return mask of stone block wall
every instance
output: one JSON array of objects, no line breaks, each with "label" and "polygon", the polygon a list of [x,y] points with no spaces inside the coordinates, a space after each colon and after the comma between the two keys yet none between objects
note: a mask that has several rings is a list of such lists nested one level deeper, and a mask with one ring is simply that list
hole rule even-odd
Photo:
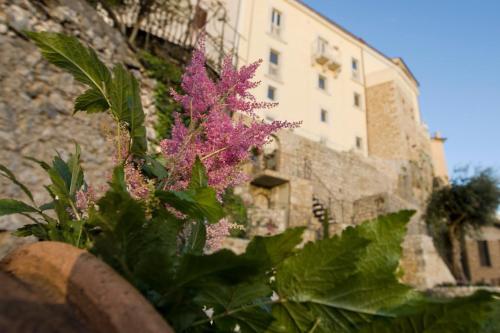
[{"label": "stone block wall", "polygon": [[[476,235],[468,235],[465,241],[465,257],[467,264],[467,269],[469,273],[470,281],[472,284],[483,283],[500,286],[500,227],[494,226],[488,226],[490,227],[485,227]],[[488,249],[482,249],[482,251],[486,250],[488,252],[482,255],[488,257],[486,262],[481,262],[480,249],[478,241],[486,242],[481,245]]]},{"label": "stone block wall", "polygon": [[[319,220],[314,217],[312,209],[312,196],[316,197],[333,215],[333,222],[330,226],[330,234],[341,232],[346,226],[358,224],[366,220],[372,219],[380,215],[405,209],[414,209],[416,213],[409,224],[407,236],[404,243],[403,269],[406,273],[404,281],[424,289],[440,283],[453,282],[453,278],[435,250],[431,238],[427,235],[422,216],[427,198],[432,188],[432,164],[425,160],[384,159],[377,156],[364,156],[353,151],[345,152],[334,151],[318,142],[312,141],[296,134],[292,131],[282,131],[277,136],[279,155],[279,168],[274,173],[287,183],[278,186],[281,190],[271,188],[264,189],[254,185],[246,185],[238,188],[238,194],[255,198],[255,194],[266,190],[272,208],[279,202],[279,207],[288,209],[288,227],[305,226],[304,241],[313,241],[322,237],[322,226]],[[255,201],[249,200],[249,206],[255,205]]]},{"label": "stone block wall", "polygon": [[[82,150],[83,167],[86,171],[87,181],[97,187],[105,183],[112,167],[113,147],[108,137],[114,126],[112,119],[104,114],[85,115],[81,114],[73,115],[73,101],[84,89],[82,85],[74,81],[71,76],[45,61],[36,47],[22,35],[21,30],[61,32],[78,37],[82,42],[91,46],[97,51],[99,58],[109,66],[121,61],[134,72],[141,82],[143,106],[147,114],[147,122],[151,128],[154,109],[152,91],[154,82],[145,78],[141,71],[141,66],[120,34],[102,21],[93,8],[82,0],[33,1],[23,0],[5,0],[0,3],[0,162],[15,172],[19,179],[33,190],[36,202],[43,205],[49,199],[43,187],[48,178],[41,168],[22,157],[29,156],[48,161],[56,154],[56,150],[64,156],[74,151],[74,142],[80,143]],[[5,197],[22,199],[22,192],[4,178],[0,178],[0,197]],[[0,229],[11,229],[23,222],[18,216],[0,218]],[[150,130],[149,134],[154,136],[154,131]]]}]

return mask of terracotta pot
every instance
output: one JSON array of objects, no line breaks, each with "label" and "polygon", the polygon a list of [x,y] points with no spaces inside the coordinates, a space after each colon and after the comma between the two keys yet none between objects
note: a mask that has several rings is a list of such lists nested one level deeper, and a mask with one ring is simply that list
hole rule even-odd
[{"label": "terracotta pot", "polygon": [[[28,323],[28,319],[23,320],[23,313],[37,312],[28,309],[42,304],[45,309],[59,311],[57,317],[62,323],[69,321],[67,328],[56,330],[61,332],[97,332],[144,333],[153,332],[170,333],[174,332],[147,300],[131,285],[106,264],[89,253],[64,243],[54,242],[40,242],[21,246],[0,262],[0,282],[0,310],[5,307],[15,312],[11,304],[18,305],[21,316],[17,321],[17,330],[5,330],[5,321],[10,320],[9,314],[0,313],[0,332],[34,332],[36,327]],[[48,328],[36,332],[51,332],[56,331]],[[49,315],[45,320],[49,321],[53,320]],[[9,289],[8,293],[1,289]],[[23,306],[29,310],[23,311]],[[53,310],[50,306],[56,306]]]}]

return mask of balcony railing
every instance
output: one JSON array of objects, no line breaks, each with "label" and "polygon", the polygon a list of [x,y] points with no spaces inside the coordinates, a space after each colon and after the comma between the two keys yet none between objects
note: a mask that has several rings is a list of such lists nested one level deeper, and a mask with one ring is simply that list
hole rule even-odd
[{"label": "balcony railing", "polygon": [[319,37],[314,43],[312,49],[313,61],[317,63],[322,66],[326,66],[330,71],[336,72],[340,70],[341,64],[340,57],[340,53],[338,49],[329,45],[326,41]]}]

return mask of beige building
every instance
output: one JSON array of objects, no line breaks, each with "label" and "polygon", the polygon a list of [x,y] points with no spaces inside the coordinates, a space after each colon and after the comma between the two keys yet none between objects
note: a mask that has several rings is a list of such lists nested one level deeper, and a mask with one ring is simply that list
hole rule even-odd
[{"label": "beige building", "polygon": [[[378,142],[376,138],[370,138],[370,130],[367,125],[369,116],[367,113],[369,89],[390,81],[396,98],[407,107],[409,115],[414,121],[416,131],[425,132],[425,127],[421,122],[418,100],[418,83],[401,59],[391,59],[352,34],[300,2],[295,0],[246,0],[240,2],[237,27],[240,36],[238,46],[238,62],[242,64],[262,58],[264,62],[257,78],[263,82],[256,94],[260,98],[279,102],[279,107],[264,114],[267,119],[303,121],[303,125],[295,132],[334,149],[342,151],[354,150],[364,155],[375,155],[385,157],[405,157],[402,151],[399,156],[388,156],[382,147],[389,143],[381,137],[384,142]],[[401,131],[399,140],[405,142],[405,133]]]},{"label": "beige building", "polygon": [[500,224],[497,223],[492,226],[481,228],[481,231],[476,235],[470,235],[466,237],[465,244],[465,250],[466,268],[467,274],[471,283],[476,284],[481,283],[500,286]]}]

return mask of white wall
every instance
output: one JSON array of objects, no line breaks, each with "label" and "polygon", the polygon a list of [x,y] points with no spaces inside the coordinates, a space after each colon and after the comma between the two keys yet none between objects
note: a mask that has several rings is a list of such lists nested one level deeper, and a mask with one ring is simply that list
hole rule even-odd
[{"label": "white wall", "polygon": [[[416,104],[415,109],[418,114],[418,88],[410,81],[399,67],[377,52],[298,2],[293,0],[243,0],[240,7],[239,26],[241,37],[239,47],[239,65],[263,58],[263,63],[257,75],[257,79],[263,82],[255,92],[258,99],[267,101],[267,89],[270,84],[277,89],[277,101],[281,104],[273,110],[263,112],[263,116],[279,120],[303,121],[302,127],[295,132],[316,140],[324,139],[330,147],[340,150],[353,149],[367,155],[367,140],[365,90],[365,76],[384,71],[392,71],[391,78],[397,78],[407,89],[409,100]],[[341,70],[337,75],[312,62],[312,48],[318,37],[327,40],[330,46],[338,47]],[[270,49],[280,52],[280,78],[277,80],[268,74]],[[282,22],[280,38],[271,35],[271,12],[274,7],[282,13]],[[360,68],[359,80],[352,79],[351,58],[357,58]],[[317,80],[320,73],[327,77],[327,92],[318,89]],[[354,107],[354,92],[362,96],[362,108]],[[328,111],[328,119],[326,123],[321,122],[320,112],[322,108]],[[363,144],[361,151],[355,148],[356,137],[362,138]]]}]

